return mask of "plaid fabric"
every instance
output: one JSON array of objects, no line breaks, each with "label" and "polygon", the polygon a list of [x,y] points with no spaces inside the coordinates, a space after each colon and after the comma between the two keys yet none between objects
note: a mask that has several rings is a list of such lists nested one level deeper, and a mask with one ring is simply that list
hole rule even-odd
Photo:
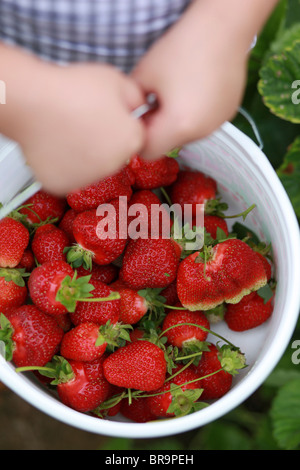
[{"label": "plaid fabric", "polygon": [[13,45],[18,45],[35,53],[46,60],[64,64],[72,62],[99,61],[112,64],[128,73],[154,41],[158,39],[180,16],[191,0],[39,0],[0,0],[0,40]]}]

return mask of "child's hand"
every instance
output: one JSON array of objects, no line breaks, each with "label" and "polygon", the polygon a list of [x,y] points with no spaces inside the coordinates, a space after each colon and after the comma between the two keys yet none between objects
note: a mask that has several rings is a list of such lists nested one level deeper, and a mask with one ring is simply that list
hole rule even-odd
[{"label": "child's hand", "polygon": [[[142,154],[145,158],[153,158],[174,148],[209,135],[227,120],[231,120],[237,112],[243,96],[247,70],[247,53],[253,38],[261,25],[262,19],[259,10],[263,6],[256,0],[227,0],[195,1],[178,23],[173,26],[152,48],[142,59],[134,71],[132,75],[146,92],[153,92],[157,95],[160,107],[147,120],[146,144]],[[274,4],[274,0],[265,0],[268,2]],[[253,8],[258,9],[255,16]]]},{"label": "child's hand", "polygon": [[[126,160],[141,149],[144,142],[144,127],[141,122],[131,116],[131,111],[144,103],[144,97],[134,81],[112,67],[98,64],[74,65],[63,67],[35,61],[20,54],[16,62],[24,60],[24,75],[18,77],[14,74],[6,75],[8,96],[6,105],[2,108],[6,115],[0,116],[1,132],[17,141],[21,146],[28,163],[45,189],[53,193],[61,195],[90,183],[119,170]],[[6,49],[1,57],[5,60]],[[10,54],[10,64],[14,60]]]},{"label": "child's hand", "polygon": [[131,111],[144,102],[143,95],[133,81],[111,67],[100,65],[80,65],[67,68],[49,77],[45,88],[46,94],[35,101],[34,107],[30,113],[22,142],[25,154],[39,181],[43,184],[44,188],[56,193],[64,193],[95,181],[116,171],[135,153],[140,150],[144,142],[144,129],[141,123],[131,117]]}]

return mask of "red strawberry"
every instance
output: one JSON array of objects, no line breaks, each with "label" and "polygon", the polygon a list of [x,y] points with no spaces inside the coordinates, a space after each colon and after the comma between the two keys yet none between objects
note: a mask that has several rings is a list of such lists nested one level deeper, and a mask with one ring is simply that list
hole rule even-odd
[{"label": "red strawberry", "polygon": [[[118,398],[116,398],[116,404],[114,405],[112,405],[106,410],[105,411],[106,416],[115,416],[120,412],[121,408],[122,400],[119,400],[118,402]],[[108,399],[112,399],[115,397],[118,397],[123,391],[123,389],[112,385],[110,385],[110,392],[108,398]]]},{"label": "red strawberry", "polygon": [[176,278],[175,280],[160,292],[160,295],[165,298],[165,303],[168,305],[176,305],[179,301],[177,293],[177,289]]},{"label": "red strawberry", "polygon": [[236,304],[227,305],[225,312],[224,319],[230,329],[234,331],[245,331],[259,326],[268,320],[272,314],[273,310],[273,297],[266,302],[264,300],[257,292],[252,292],[242,298],[240,302]]},{"label": "red strawberry", "polygon": [[218,238],[217,237],[217,232],[218,228],[222,230],[227,237],[229,234],[229,232],[226,220],[224,218],[214,215],[205,215],[204,218],[204,226],[206,230],[211,236],[214,239]]},{"label": "red strawberry", "polygon": [[52,359],[53,355],[57,352],[64,333],[54,318],[46,314],[33,305],[25,305],[8,311],[1,318],[1,324],[0,337],[6,344],[7,360],[12,360],[17,367],[32,366],[43,366]]},{"label": "red strawberry", "polygon": [[17,269],[25,269],[25,272],[29,273],[30,272],[33,270],[36,265],[36,264],[33,252],[32,252],[31,248],[27,248],[24,252],[20,261],[17,267]]},{"label": "red strawberry", "polygon": [[212,178],[199,171],[188,169],[180,171],[176,180],[171,186],[169,190],[169,194],[172,204],[179,204],[183,209],[185,204],[191,204],[193,207],[193,215],[196,215],[197,211],[197,204],[205,204],[208,200],[215,199],[217,194],[217,186],[216,181]]},{"label": "red strawberry", "polygon": [[116,278],[118,274],[119,269],[115,265],[111,264],[105,265],[98,265],[93,262],[91,270],[85,269],[82,265],[76,268],[78,278],[89,275],[91,276],[91,281],[96,280],[108,284],[112,283]]},{"label": "red strawberry", "polygon": [[265,269],[261,260],[248,244],[238,239],[230,239],[217,244],[213,247],[209,247],[206,262],[198,251],[194,253],[182,260],[178,269],[177,282],[177,291],[179,299],[182,305],[190,310],[209,310],[219,305],[224,302],[231,303],[236,303],[240,301],[243,296],[264,286],[267,282]]},{"label": "red strawberry", "polygon": [[109,202],[114,199],[123,196],[130,198],[132,194],[132,185],[134,177],[129,167],[125,167],[114,175],[110,176],[76,191],[74,191],[67,195],[67,199],[69,206],[79,212],[95,209],[100,205]]},{"label": "red strawberry", "polygon": [[152,189],[170,185],[176,180],[179,170],[179,165],[176,159],[164,155],[153,161],[147,161],[143,159],[138,155],[135,155],[131,160],[129,164],[130,169],[132,170],[135,176],[135,182],[133,186],[134,189]]},{"label": "red strawberry", "polygon": [[150,190],[139,190],[134,193],[128,205],[128,234],[129,238],[148,238],[148,236],[155,237],[164,235],[166,237],[170,235],[170,231],[172,224],[170,213],[162,203],[158,196]]},{"label": "red strawberry", "polygon": [[103,374],[103,364],[104,356],[96,360],[89,362],[67,360],[61,356],[54,356],[51,362],[47,362],[46,367],[39,369],[40,374],[53,379],[49,382],[52,386],[56,386],[57,392],[61,402],[67,406],[80,412],[91,412],[107,399],[110,391],[110,385],[105,378]]},{"label": "red strawberry", "polygon": [[125,340],[129,340],[129,333],[126,331],[127,325],[119,324],[112,325],[108,324],[100,327],[96,324],[91,322],[85,322],[76,326],[64,335],[60,348],[60,354],[67,359],[79,361],[89,362],[101,357],[105,353],[107,346],[117,347],[123,344]]},{"label": "red strawberry", "polygon": [[[181,349],[191,348],[197,346],[201,348],[207,337],[210,326],[209,322],[203,312],[199,311],[189,312],[191,311],[181,310],[168,310],[162,325],[162,331],[165,331],[164,335],[167,339],[168,343]],[[199,327],[190,325],[184,325],[187,323],[195,325],[199,325]],[[206,328],[204,330],[200,327]]]},{"label": "red strawberry", "polygon": [[[164,417],[181,416],[194,411],[197,406],[195,403],[201,395],[199,375],[194,368],[190,366],[180,372],[179,371],[184,367],[180,365],[173,370],[174,377],[166,381],[162,387],[155,391],[152,397],[145,398],[146,406],[151,414],[159,418]],[[194,390],[194,394],[190,392]]]},{"label": "red strawberry", "polygon": [[261,253],[258,251],[256,251],[256,252],[264,264],[266,272],[267,277],[267,281],[270,281],[272,277],[272,266],[268,259]]},{"label": "red strawberry", "polygon": [[[225,357],[224,365],[228,360],[226,353],[230,349],[220,350],[214,344],[210,344],[209,351],[203,351],[199,364],[195,368],[197,374],[201,377],[206,377],[199,381],[199,387],[204,388],[200,399],[207,400],[220,398],[228,392],[232,385],[234,370],[231,371],[231,372],[224,370],[224,366],[222,363]],[[243,360],[240,361],[239,367],[243,368]],[[235,356],[239,362],[238,353]],[[230,369],[231,366],[227,367]]]},{"label": "red strawberry", "polygon": [[49,261],[41,265],[36,267],[32,272],[28,281],[28,286],[31,299],[33,303],[47,313],[53,315],[58,315],[68,313],[68,308],[56,299],[57,294],[62,285],[63,280],[68,276],[72,279],[74,276],[74,272],[71,266],[64,261],[55,261],[53,262]]},{"label": "red strawberry", "polygon": [[150,391],[155,390],[163,385],[166,374],[167,365],[163,350],[153,343],[143,340],[139,340],[121,347],[107,357],[103,365],[105,378],[112,384],[120,387],[137,389],[143,391]]},{"label": "red strawberry", "polygon": [[40,190],[26,201],[24,204],[25,207],[20,208],[19,213],[26,215],[27,222],[38,224],[47,220],[53,220],[60,221],[66,209],[66,199],[52,195],[47,192],[43,190]]},{"label": "red strawberry", "polygon": [[76,241],[73,234],[73,223],[75,219],[78,214],[78,212],[73,209],[68,209],[64,214],[59,224],[58,223],[58,227],[66,233],[69,239],[71,244],[75,243]]},{"label": "red strawberry", "polygon": [[42,264],[47,261],[63,260],[66,261],[66,256],[64,251],[70,244],[69,238],[64,231],[60,229],[56,226],[52,224],[46,224],[37,228],[33,237],[31,245],[31,248],[38,263]]},{"label": "red strawberry", "polygon": [[145,337],[145,332],[144,330],[137,327],[136,326],[129,334],[131,343],[132,342],[137,341]]},{"label": "red strawberry", "polygon": [[99,335],[99,326],[93,323],[82,323],[77,326],[65,334],[60,347],[60,354],[67,359],[70,359],[78,361],[92,361],[102,356],[106,349],[106,343],[95,345]]},{"label": "red strawberry", "polygon": [[[98,325],[103,325],[110,321],[111,323],[115,323],[119,320],[120,308],[120,299],[103,302],[95,302],[83,301],[78,303],[74,312],[70,313],[71,322],[75,325],[85,322],[92,322]],[[91,280],[88,282],[93,288],[93,296],[96,298],[108,298],[115,290],[101,281]]]},{"label": "red strawberry", "polygon": [[148,305],[146,299],[140,295],[136,290],[126,286],[126,285],[119,281],[116,281],[109,286],[120,294],[120,298],[119,321],[120,321],[126,324],[135,324],[146,314],[148,309]]},{"label": "red strawberry", "polygon": [[133,398],[131,403],[129,403],[129,400],[124,398],[121,403],[120,410],[121,414],[128,419],[138,423],[144,423],[155,420],[156,416],[152,413],[149,407],[145,398],[140,398],[136,397]]},{"label": "red strawberry", "polygon": [[151,288],[165,288],[175,280],[179,263],[178,245],[171,239],[165,239],[161,238],[155,239],[147,238],[149,239],[142,239],[130,240],[124,252],[123,264],[120,271],[120,279],[129,286],[136,289]]},{"label": "red strawberry", "polygon": [[92,410],[92,414],[97,417],[102,419],[108,417],[116,416],[120,412],[122,403],[122,393],[126,393],[125,389],[116,386],[110,385],[110,390],[107,399],[99,405],[96,409]]},{"label": "red strawberry", "polygon": [[55,316],[55,318],[58,324],[63,330],[65,332],[69,331],[72,327],[73,326],[71,321],[69,313],[64,314]]},{"label": "red strawberry", "polygon": [[[111,211],[108,216],[97,215],[97,210],[90,210],[79,213],[73,223],[73,232],[77,245],[71,248],[67,255],[68,261],[75,267],[82,265],[87,269],[91,269],[93,263],[103,265],[110,264],[120,256],[125,248],[127,240],[127,224],[124,235],[119,232],[119,227],[122,222],[123,217],[127,218],[127,211],[125,215],[117,200],[110,202],[108,210]],[[107,233],[106,226],[110,232]]]},{"label": "red strawberry", "polygon": [[0,312],[4,313],[10,309],[19,307],[25,303],[27,296],[28,291],[23,278],[22,271],[17,269],[10,269],[0,268]]},{"label": "red strawberry", "polygon": [[[49,261],[35,268],[30,275],[28,282],[28,286],[31,299],[34,304],[47,313],[53,315],[59,315],[74,312],[79,302],[87,302],[92,296],[91,302],[108,300],[106,298],[96,299],[91,293],[94,288],[93,284],[89,284],[89,277],[76,278],[75,274],[71,266],[67,263],[63,261]],[[114,292],[110,298],[120,298]]]},{"label": "red strawberry", "polygon": [[27,228],[19,221],[9,217],[5,217],[4,219],[0,220],[0,267],[7,268],[13,268],[17,266],[20,262],[29,242],[29,232]]}]

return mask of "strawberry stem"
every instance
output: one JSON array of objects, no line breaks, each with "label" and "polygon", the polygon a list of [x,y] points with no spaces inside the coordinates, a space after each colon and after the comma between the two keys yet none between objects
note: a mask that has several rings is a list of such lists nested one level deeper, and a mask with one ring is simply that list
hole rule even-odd
[{"label": "strawberry stem", "polygon": [[116,300],[120,299],[120,294],[117,292],[113,292],[108,297],[92,298],[94,297],[88,298],[78,298],[77,301],[80,302],[91,302],[108,301]]},{"label": "strawberry stem", "polygon": [[256,204],[252,204],[249,208],[242,212],[238,214],[234,215],[224,215],[223,218],[232,218],[243,217],[243,220],[245,220],[247,216],[256,206]]},{"label": "strawberry stem", "polygon": [[52,372],[53,369],[49,367],[43,366],[23,366],[15,369],[16,372],[18,373],[32,371],[45,371]]},{"label": "strawberry stem", "polygon": [[172,203],[170,198],[167,192],[164,187],[160,187],[160,189],[164,197],[169,205],[170,206],[172,206]]},{"label": "strawberry stem", "polygon": [[159,339],[168,331],[174,328],[184,326],[194,326],[199,328],[202,329],[202,330],[212,334],[228,344],[229,345],[235,350],[239,350],[239,348],[237,347],[228,340],[222,336],[213,331],[212,330],[198,324],[190,323],[178,323],[178,324],[170,326],[162,332],[160,334],[158,337]]},{"label": "strawberry stem", "polygon": [[[176,372],[166,379],[165,382],[167,382],[171,380],[178,375],[184,370],[190,366],[193,362],[193,359],[190,361],[181,368]],[[179,360],[184,359],[182,358],[178,358]],[[177,360],[176,358],[175,360]]]}]

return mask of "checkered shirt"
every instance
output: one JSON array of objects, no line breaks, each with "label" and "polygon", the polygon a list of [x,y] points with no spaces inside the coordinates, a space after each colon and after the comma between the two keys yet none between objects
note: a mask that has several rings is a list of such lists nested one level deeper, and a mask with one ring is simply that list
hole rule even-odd
[{"label": "checkered shirt", "polygon": [[0,0],[0,40],[11,45],[17,45],[33,52],[44,59],[58,63],[65,64],[72,62],[85,62],[89,61],[110,63],[125,72],[129,72],[152,44],[179,18],[191,0]]}]

